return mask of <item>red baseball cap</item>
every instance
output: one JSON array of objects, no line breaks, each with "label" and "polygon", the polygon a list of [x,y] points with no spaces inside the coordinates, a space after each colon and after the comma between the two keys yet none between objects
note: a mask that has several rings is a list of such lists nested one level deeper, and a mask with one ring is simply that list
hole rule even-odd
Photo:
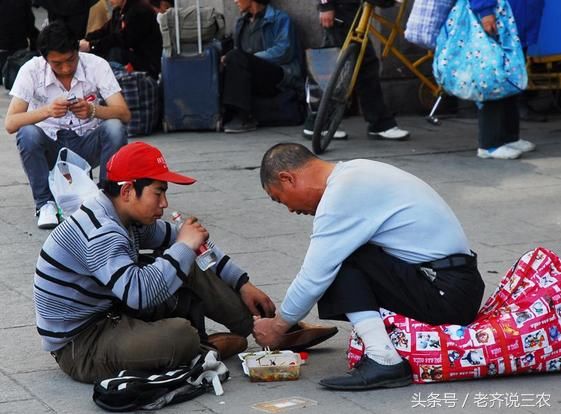
[{"label": "red baseball cap", "polygon": [[167,163],[161,152],[155,147],[142,142],[136,142],[125,145],[110,158],[106,165],[107,179],[114,182],[131,181],[137,179],[146,178],[178,184],[185,185],[189,185],[196,182],[195,178],[188,177],[169,170]]}]

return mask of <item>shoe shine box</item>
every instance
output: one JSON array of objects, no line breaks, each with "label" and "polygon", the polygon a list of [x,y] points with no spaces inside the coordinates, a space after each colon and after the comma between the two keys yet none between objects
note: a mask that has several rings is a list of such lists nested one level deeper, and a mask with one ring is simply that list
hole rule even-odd
[{"label": "shoe shine box", "polygon": [[249,376],[251,382],[291,381],[299,379],[302,362],[300,355],[291,351],[260,351],[258,352],[242,353],[238,355],[242,361],[242,366],[245,374]]}]

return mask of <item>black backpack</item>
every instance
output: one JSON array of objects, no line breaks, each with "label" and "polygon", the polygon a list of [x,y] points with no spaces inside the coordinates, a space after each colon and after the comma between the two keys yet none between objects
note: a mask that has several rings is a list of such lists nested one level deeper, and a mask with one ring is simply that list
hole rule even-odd
[{"label": "black backpack", "polygon": [[180,367],[174,370],[159,373],[130,370],[121,371],[116,377],[106,379],[96,382],[94,386],[93,401],[100,407],[108,411],[119,412],[142,410],[156,410],[168,405],[190,400],[214,388],[216,394],[221,395],[222,391],[220,383],[228,379],[229,372],[224,364],[216,359],[217,354],[211,350],[204,359],[200,356],[196,358],[190,367]]},{"label": "black backpack", "polygon": [[11,89],[16,78],[20,68],[28,61],[32,58],[40,54],[36,51],[31,51],[26,49],[22,49],[15,52],[7,58],[5,63],[2,69],[2,82],[6,89]]}]

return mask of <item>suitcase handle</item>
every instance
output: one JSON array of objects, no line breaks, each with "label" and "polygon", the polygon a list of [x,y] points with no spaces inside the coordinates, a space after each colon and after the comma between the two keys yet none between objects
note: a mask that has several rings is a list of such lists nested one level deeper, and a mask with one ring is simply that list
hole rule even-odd
[{"label": "suitcase handle", "polygon": [[181,43],[180,38],[179,19],[179,15],[180,1],[178,0],[175,3],[175,20],[176,40],[176,45],[177,55],[181,55]]},{"label": "suitcase handle", "polygon": [[196,0],[197,14],[197,19],[198,39],[198,48],[199,54],[203,54],[202,45],[202,30],[200,4],[200,0]]},{"label": "suitcase handle", "polygon": [[[202,43],[202,28],[200,6],[200,0],[196,0],[197,22],[198,44],[198,50],[199,54],[203,54]],[[181,44],[179,22],[179,16],[180,0],[176,0],[175,11],[175,20],[176,36],[177,54],[180,55],[181,53]]]}]

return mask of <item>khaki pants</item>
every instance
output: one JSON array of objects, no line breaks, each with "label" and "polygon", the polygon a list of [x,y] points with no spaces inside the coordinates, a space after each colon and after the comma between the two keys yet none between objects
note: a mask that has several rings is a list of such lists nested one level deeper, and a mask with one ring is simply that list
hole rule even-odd
[{"label": "khaki pants", "polygon": [[201,309],[205,316],[224,325],[233,332],[245,336],[251,333],[253,325],[252,316],[238,294],[211,271],[204,272],[194,265],[185,284],[174,296],[173,306],[168,302],[150,311],[150,315],[145,317],[123,313],[115,318],[105,318],[85,330],[64,347],[52,353],[62,370],[77,381],[91,383],[104,378],[110,377],[125,369],[145,370],[150,371],[172,369],[181,364],[189,363],[201,350],[201,341],[198,330],[187,319],[193,291],[202,304]]}]

